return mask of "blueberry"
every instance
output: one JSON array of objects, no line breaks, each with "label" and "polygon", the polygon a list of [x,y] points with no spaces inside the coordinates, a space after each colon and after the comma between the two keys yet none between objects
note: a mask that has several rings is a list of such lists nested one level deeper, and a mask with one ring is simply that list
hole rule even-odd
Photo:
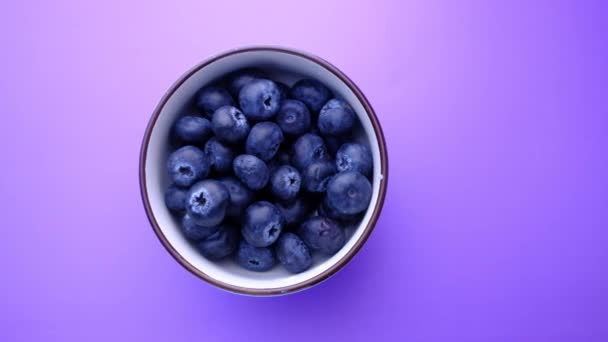
[{"label": "blueberry", "polygon": [[218,173],[227,173],[232,169],[232,165],[234,157],[233,151],[227,146],[218,141],[216,138],[210,138],[205,145],[204,151],[210,163],[211,167],[215,169]]},{"label": "blueberry", "polygon": [[369,205],[371,199],[372,187],[367,178],[360,173],[355,171],[348,171],[339,173],[328,182],[326,196],[328,206],[334,209],[338,213],[342,215],[348,215],[357,214],[364,211]]},{"label": "blueberry", "polygon": [[285,100],[280,107],[276,120],[283,132],[288,135],[294,136],[298,136],[308,131],[311,125],[311,115],[305,104],[297,100]]},{"label": "blueberry", "polygon": [[227,223],[219,226],[217,231],[203,240],[197,243],[197,248],[203,256],[211,260],[218,260],[226,257],[232,254],[236,249],[239,239],[239,233],[237,227]]},{"label": "blueberry", "polygon": [[209,227],[217,225],[222,222],[224,218],[230,195],[228,191],[224,185],[218,181],[214,180],[204,180],[193,185],[188,194],[186,205],[187,212],[198,225]]},{"label": "blueberry", "polygon": [[274,116],[278,110],[281,102],[282,101],[280,91],[275,83],[266,79],[256,79],[243,86],[239,94],[240,107],[249,120],[266,120]]},{"label": "blueberry", "polygon": [[360,214],[346,215],[338,213],[336,210],[327,205],[327,201],[326,199],[321,202],[318,208],[318,212],[320,216],[328,217],[329,218],[341,222],[345,224],[353,224],[361,220],[362,215]]},{"label": "blueberry", "polygon": [[181,230],[185,237],[191,240],[199,240],[204,239],[210,236],[216,232],[219,228],[219,226],[213,226],[207,227],[199,225],[194,220],[190,215],[187,214],[182,217],[181,224]]},{"label": "blueberry", "polygon": [[284,222],[283,218],[278,208],[269,202],[263,201],[252,203],[246,210],[241,233],[245,240],[250,244],[257,247],[265,247],[274,243],[281,233]]},{"label": "blueberry", "polygon": [[356,116],[352,108],[344,101],[337,99],[332,99],[325,104],[322,108],[319,115],[317,124],[321,134],[328,135],[338,136],[350,133],[356,120]]},{"label": "blueberry", "polygon": [[258,78],[264,78],[265,74],[261,70],[251,68],[247,69],[240,70],[234,73],[229,77],[228,82],[230,91],[234,96],[238,98],[240,91],[245,85]]},{"label": "blueberry", "polygon": [[264,162],[256,156],[244,154],[236,157],[233,162],[233,170],[235,174],[246,186],[252,190],[258,190],[263,188],[268,183],[270,171]]},{"label": "blueberry", "polygon": [[265,161],[268,161],[272,159],[278,150],[283,140],[283,135],[281,130],[278,125],[272,122],[260,122],[253,126],[246,140],[245,149],[247,153],[255,156]]},{"label": "blueberry", "polygon": [[281,200],[286,201],[294,199],[297,195],[300,189],[301,183],[301,177],[299,172],[294,167],[287,165],[283,165],[276,169],[273,173],[270,179],[271,191],[274,196]]},{"label": "blueberry", "polygon": [[336,166],[339,172],[348,171],[356,171],[366,176],[371,176],[372,168],[372,156],[368,148],[362,144],[354,143],[348,143],[341,146],[336,155]]},{"label": "blueberry", "polygon": [[296,198],[295,200],[288,202],[278,202],[274,204],[280,211],[285,221],[285,226],[292,226],[299,225],[306,217],[310,210],[309,206],[308,201],[302,198]]},{"label": "blueberry", "polygon": [[237,263],[248,270],[260,272],[270,270],[275,264],[275,258],[271,249],[263,247],[255,247],[249,244],[245,241],[241,241],[238,246],[235,258]]},{"label": "blueberry", "polygon": [[307,191],[312,192],[323,192],[326,190],[327,184],[329,180],[336,172],[336,168],[334,163],[330,161],[319,161],[309,164],[304,170],[302,174],[302,182],[303,186]]},{"label": "blueberry", "polygon": [[233,177],[227,177],[220,180],[228,190],[230,197],[230,201],[226,211],[226,215],[232,217],[240,217],[243,213],[246,208],[253,200],[254,193],[250,190],[238,180]]},{"label": "blueberry", "polygon": [[167,163],[167,167],[170,179],[178,186],[188,187],[198,180],[205,178],[208,175],[210,167],[209,162],[203,151],[196,147],[188,145],[180,148],[170,154]]},{"label": "blueberry", "polygon": [[246,117],[238,108],[231,106],[224,106],[217,109],[213,114],[211,123],[211,127],[217,138],[220,141],[231,144],[235,144],[243,141],[249,133],[250,127]]},{"label": "blueberry", "polygon": [[281,96],[282,99],[284,100],[288,98],[290,90],[289,86],[281,82],[275,82],[280,92]]},{"label": "blueberry", "polygon": [[328,255],[332,255],[338,251],[345,243],[345,235],[341,227],[335,221],[325,217],[316,216],[310,218],[300,225],[298,233],[302,239],[311,249],[320,251],[322,253]]},{"label": "blueberry", "polygon": [[316,80],[308,79],[303,79],[294,84],[291,90],[291,98],[298,100],[306,104],[311,111],[318,112],[322,107],[331,97],[331,91],[325,86]]},{"label": "blueberry", "polygon": [[210,121],[206,118],[195,116],[184,116],[176,120],[172,128],[172,139],[181,145],[186,144],[202,144],[210,138],[212,134],[211,125]]},{"label": "blueberry", "polygon": [[165,196],[164,198],[166,207],[172,212],[176,214],[180,214],[184,213],[185,209],[186,198],[187,196],[188,190],[183,188],[178,187],[172,184],[165,192]]},{"label": "blueberry", "polygon": [[325,144],[320,136],[313,134],[304,134],[296,140],[292,147],[292,165],[301,170],[302,170],[310,164],[316,161],[320,161],[329,160],[329,156]]},{"label": "blueberry", "polygon": [[295,234],[287,232],[288,233],[283,233],[277,242],[276,249],[276,255],[281,264],[291,273],[300,273],[306,270],[312,266],[312,256],[306,244]]},{"label": "blueberry", "polygon": [[195,102],[198,109],[204,113],[210,118],[216,110],[221,107],[228,105],[232,106],[235,104],[233,99],[229,93],[225,89],[214,86],[206,86],[197,93]]}]

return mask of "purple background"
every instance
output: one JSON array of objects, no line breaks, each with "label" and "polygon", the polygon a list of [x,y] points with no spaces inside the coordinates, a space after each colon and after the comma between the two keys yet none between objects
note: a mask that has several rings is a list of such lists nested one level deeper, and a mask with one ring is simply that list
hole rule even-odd
[{"label": "purple background", "polygon": [[[276,1],[193,1],[161,4],[148,1],[38,1],[0,2],[0,112],[3,118],[0,139],[0,210],[3,220],[0,241],[0,340],[107,340],[111,339],[233,341],[255,338],[266,341],[314,341],[337,337],[350,340],[449,341],[607,341],[608,335],[608,6],[606,1],[391,1],[296,2]],[[349,265],[326,283],[301,293],[279,298],[248,298],[227,293],[205,284],[180,267],[158,243],[144,214],[138,188],[138,155],[144,128],[158,100],[175,79],[201,59],[230,48],[253,44],[285,45],[313,52],[337,65],[359,85],[375,107],[385,131],[390,157],[390,183],[384,211],[369,242]]]}]

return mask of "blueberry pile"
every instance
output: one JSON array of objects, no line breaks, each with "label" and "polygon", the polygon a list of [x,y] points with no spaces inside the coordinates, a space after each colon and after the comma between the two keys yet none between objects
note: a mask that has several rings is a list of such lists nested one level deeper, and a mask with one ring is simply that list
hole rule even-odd
[{"label": "blueberry pile", "polygon": [[183,235],[192,242],[204,257],[214,261],[231,257],[241,266],[251,271],[267,271],[279,262],[288,272],[299,273],[311,268],[313,252],[333,256],[346,242],[345,226],[359,222],[370,202],[372,191],[371,180],[373,164],[368,146],[353,141],[351,135],[358,119],[348,103],[333,96],[328,88],[316,80],[303,79],[290,86],[267,79],[261,70],[246,69],[231,75],[217,83],[204,87],[196,94],[189,112],[174,122],[170,139],[175,149],[168,157],[167,170],[172,184],[165,192],[165,205],[179,220]]}]

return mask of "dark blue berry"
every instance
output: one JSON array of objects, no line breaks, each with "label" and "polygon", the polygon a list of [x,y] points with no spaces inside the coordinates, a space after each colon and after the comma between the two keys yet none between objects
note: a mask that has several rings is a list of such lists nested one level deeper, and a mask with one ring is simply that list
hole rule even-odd
[{"label": "dark blue berry", "polygon": [[249,244],[245,241],[241,240],[238,246],[235,257],[236,263],[249,270],[259,272],[266,271],[272,268],[275,264],[275,258],[271,249],[263,247],[255,247]]},{"label": "dark blue berry", "polygon": [[199,91],[196,97],[196,107],[206,115],[210,118],[216,110],[221,107],[227,105],[234,106],[234,101],[230,94],[224,89],[216,86],[206,86]]},{"label": "dark blue berry", "polygon": [[266,120],[274,116],[277,112],[282,101],[280,91],[274,82],[266,79],[256,79],[243,86],[239,94],[239,101],[241,109],[248,119],[260,121],[261,120]]},{"label": "dark blue berry", "polygon": [[233,158],[234,160],[234,154],[230,147],[227,146],[218,141],[216,138],[211,138],[205,145],[204,151],[210,163],[211,167],[215,169],[218,173],[225,173],[229,172],[232,168]]},{"label": "dark blue berry", "polygon": [[341,146],[336,155],[336,166],[339,172],[348,171],[356,171],[368,177],[371,176],[373,163],[371,154],[368,148],[362,144],[354,143],[348,143]]},{"label": "dark blue berry", "polygon": [[202,226],[196,223],[189,214],[187,214],[182,217],[181,224],[181,229],[185,237],[191,240],[201,240],[206,238],[215,233],[219,228],[219,226],[212,226],[208,227]]},{"label": "dark blue berry", "polygon": [[329,180],[336,172],[336,168],[334,163],[330,161],[320,161],[309,164],[304,170],[302,174],[302,182],[304,189],[309,192],[323,192],[326,190],[327,184]]},{"label": "dark blue berry", "polygon": [[270,179],[271,191],[274,196],[283,201],[288,201],[295,198],[300,190],[302,180],[299,172],[294,167],[287,165],[283,165],[276,169],[273,173]]},{"label": "dark blue berry", "polygon": [[188,189],[181,188],[174,185],[171,185],[165,192],[165,204],[168,209],[172,212],[176,214],[183,214],[185,211],[185,206],[188,190]]},{"label": "dark blue berry", "polygon": [[239,233],[236,227],[228,223],[224,223],[218,227],[216,232],[205,239],[197,243],[196,247],[202,255],[211,260],[218,260],[226,257],[232,254],[236,249],[239,239]]},{"label": "dark blue berry", "polygon": [[335,221],[325,217],[315,216],[305,221],[298,230],[298,234],[302,239],[311,249],[320,251],[322,253],[328,255],[332,255],[338,251],[345,243],[345,235],[341,227]]},{"label": "dark blue berry", "polygon": [[167,167],[170,179],[178,186],[183,187],[188,187],[198,180],[205,178],[208,175],[210,167],[209,162],[203,151],[196,147],[188,145],[180,148],[170,154],[167,163]]},{"label": "dark blue berry", "polygon": [[182,116],[174,124],[172,128],[172,137],[179,145],[190,144],[203,144],[212,136],[211,124],[209,120],[205,118],[197,116]]},{"label": "dark blue berry", "polygon": [[314,134],[304,134],[295,141],[292,147],[292,165],[301,170],[302,170],[312,163],[318,161],[329,160],[329,156],[325,145],[322,138]]},{"label": "dark blue berry", "polygon": [[316,80],[308,79],[304,79],[295,83],[291,89],[291,98],[298,100],[306,104],[311,111],[318,112],[322,107],[332,96],[331,91],[324,85]]},{"label": "dark blue berry", "polygon": [[250,127],[246,117],[238,108],[231,106],[224,106],[217,109],[212,116],[211,127],[217,139],[225,143],[234,144],[244,141],[250,131]]},{"label": "dark blue berry", "polygon": [[332,99],[325,104],[322,108],[319,115],[317,124],[319,129],[322,134],[326,135],[341,136],[350,133],[356,120],[356,115],[350,106],[344,101],[337,99]]},{"label": "dark blue berry", "polygon": [[220,180],[224,185],[227,189],[230,195],[230,201],[226,211],[226,215],[232,217],[240,217],[249,204],[253,201],[253,192],[247,188],[247,187],[234,177],[227,177]]},{"label": "dark blue berry", "polygon": [[239,180],[252,190],[258,190],[263,188],[268,183],[270,172],[266,164],[256,156],[244,154],[246,155],[240,155],[235,158],[233,162],[233,169],[235,174]]},{"label": "dark blue berry", "polygon": [[268,161],[272,159],[278,150],[283,140],[283,135],[279,126],[272,122],[260,122],[253,126],[247,138],[245,146],[246,153],[256,156],[264,161]]},{"label": "dark blue berry", "polygon": [[303,134],[310,130],[311,122],[311,116],[309,111],[305,104],[297,100],[284,100],[277,115],[276,121],[284,133],[291,136],[298,136]]},{"label": "dark blue berry", "polygon": [[276,249],[275,249],[277,258],[284,267],[291,273],[300,273],[311,267],[312,263],[312,257],[308,247],[306,245],[298,236],[292,233],[286,232],[281,235],[277,242]]},{"label": "dark blue berry", "polygon": [[371,199],[372,187],[368,179],[360,173],[355,171],[348,171],[339,173],[328,182],[326,194],[327,204],[337,212],[342,215],[351,215],[360,213],[367,209]]},{"label": "dark blue berry", "polygon": [[298,225],[304,220],[310,211],[309,202],[301,197],[289,202],[278,202],[274,204],[280,211],[285,221],[285,225],[291,227]]},{"label": "dark blue berry", "polygon": [[321,203],[318,208],[318,212],[320,216],[328,217],[329,218],[345,224],[352,224],[360,221],[362,214],[345,215],[339,213],[334,209],[330,207],[327,203],[326,197]]},{"label": "dark blue berry", "polygon": [[209,227],[217,225],[224,219],[227,206],[228,206],[230,194],[226,188],[221,182],[214,180],[203,180],[193,185],[188,194],[186,205],[187,212],[198,225]]},{"label": "dark blue berry", "polygon": [[241,232],[245,240],[250,244],[257,247],[265,247],[270,245],[275,242],[281,233],[283,227],[284,221],[279,209],[269,202],[263,201],[252,203],[246,210]]}]

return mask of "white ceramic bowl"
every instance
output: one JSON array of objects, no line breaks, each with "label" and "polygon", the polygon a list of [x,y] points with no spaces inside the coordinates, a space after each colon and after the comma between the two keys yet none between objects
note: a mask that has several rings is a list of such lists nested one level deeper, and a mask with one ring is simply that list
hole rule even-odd
[{"label": "white ceramic bowl", "polygon": [[[340,269],[355,255],[365,242],[373,229],[381,211],[386,191],[388,166],[386,147],[380,125],[371,106],[355,84],[335,67],[320,58],[295,50],[273,47],[252,47],[229,51],[203,62],[184,74],[167,92],[152,115],[144,136],[140,159],[140,186],[145,209],[154,231],[163,245],[180,264],[200,278],[221,288],[234,292],[252,295],[278,295],[298,291],[312,286],[326,279]],[[300,78],[307,77],[317,79],[329,87],[335,95],[347,101],[358,115],[361,125],[355,132],[356,139],[369,144],[373,157],[374,169],[372,182],[373,192],[370,205],[359,225],[347,229],[348,240],[341,250],[329,258],[315,258],[313,266],[301,274],[290,274],[281,267],[275,267],[271,271],[260,273],[245,270],[230,260],[215,262],[205,259],[181,234],[177,221],[164,205],[164,192],[169,183],[165,165],[170,149],[168,140],[171,124],[191,104],[191,100],[200,87],[244,67],[254,67],[262,69],[269,73],[271,78],[291,85]]]}]

